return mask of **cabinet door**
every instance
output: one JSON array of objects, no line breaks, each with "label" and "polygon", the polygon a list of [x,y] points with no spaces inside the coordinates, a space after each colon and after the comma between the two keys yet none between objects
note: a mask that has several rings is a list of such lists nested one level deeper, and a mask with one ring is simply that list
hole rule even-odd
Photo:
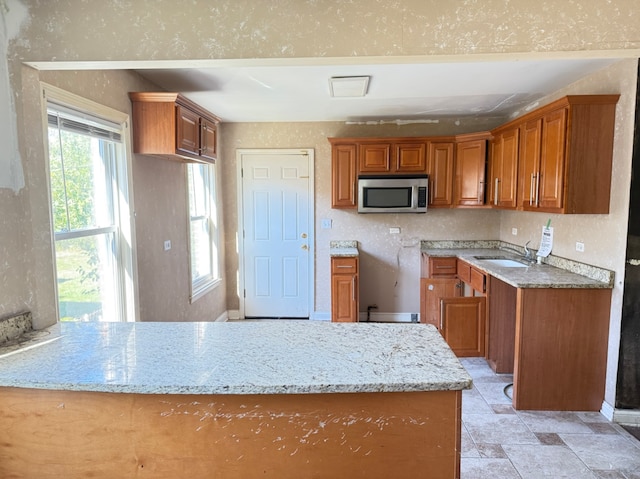
[{"label": "cabinet door", "polygon": [[485,182],[486,160],[486,140],[472,140],[458,143],[456,148],[454,206],[482,206],[485,202]]},{"label": "cabinet door", "polygon": [[524,209],[531,209],[537,207],[539,200],[539,195],[538,191],[539,179],[540,152],[542,131],[542,119],[536,119],[526,123],[521,127],[519,169],[520,197],[519,201]]},{"label": "cabinet door", "polygon": [[204,118],[200,118],[200,131],[201,135],[200,142],[200,154],[203,159],[211,160],[215,160],[217,156],[217,127],[215,123]]},{"label": "cabinet door", "polygon": [[356,306],[357,302],[357,275],[343,275],[337,274],[332,276],[332,313],[331,322],[356,322],[358,318]]},{"label": "cabinet door", "polygon": [[544,116],[542,122],[542,134],[539,189],[539,204],[541,208],[559,209],[563,207],[564,172],[566,148],[566,129],[567,109],[564,108]]},{"label": "cabinet door", "polygon": [[421,307],[420,322],[433,325],[441,330],[441,305],[440,303],[442,298],[459,297],[461,294],[461,285],[460,281],[454,278],[450,279],[446,279],[437,278],[435,279],[421,278],[421,292],[420,297]]},{"label": "cabinet door", "polygon": [[515,128],[498,134],[492,142],[492,151],[490,163],[490,178],[491,182],[489,189],[490,205],[502,208],[515,208],[517,195],[517,175],[519,130]]},{"label": "cabinet door", "polygon": [[433,207],[450,207],[453,203],[453,176],[454,154],[454,143],[450,142],[443,143],[433,142],[429,144],[429,150],[427,166],[427,173],[429,176],[429,205]]},{"label": "cabinet door", "polygon": [[332,146],[332,208],[355,208],[357,205],[356,186],[357,188],[356,165],[356,145],[352,144],[338,144]]},{"label": "cabinet door", "polygon": [[486,301],[485,297],[462,297],[458,298],[446,297],[441,299],[441,333],[451,349],[458,357],[480,357],[485,355],[485,321]]},{"label": "cabinet door", "polygon": [[490,275],[489,293],[488,297],[489,305],[488,309],[486,358],[489,364],[495,372],[509,374],[514,372],[514,357],[517,289]]},{"label": "cabinet door", "polygon": [[383,173],[390,172],[391,168],[390,154],[391,148],[391,143],[366,143],[359,145],[359,171],[362,173]]},{"label": "cabinet door", "polygon": [[394,155],[395,163],[394,167],[395,171],[402,173],[426,173],[427,166],[426,155],[426,146],[424,142],[408,142],[406,143],[398,143],[394,144]]},{"label": "cabinet door", "polygon": [[200,119],[199,115],[190,110],[179,105],[176,105],[176,129],[176,150],[180,152],[184,152],[197,155],[199,154],[200,139],[200,135],[199,131],[200,127]]}]

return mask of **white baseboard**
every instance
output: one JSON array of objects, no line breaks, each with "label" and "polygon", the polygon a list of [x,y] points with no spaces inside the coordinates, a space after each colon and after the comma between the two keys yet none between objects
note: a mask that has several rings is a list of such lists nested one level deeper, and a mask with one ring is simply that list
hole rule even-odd
[{"label": "white baseboard", "polygon": [[[411,315],[417,313],[403,313],[381,312],[371,312],[368,319],[372,322],[396,322],[411,323]],[[359,312],[359,322],[367,322],[367,312]],[[417,315],[418,319],[419,321],[419,315]]]},{"label": "white baseboard", "polygon": [[613,416],[613,421],[619,424],[629,425],[636,426],[640,426],[640,410],[635,410],[615,409]]},{"label": "white baseboard", "polygon": [[240,319],[240,314],[239,310],[228,310],[227,312],[228,320],[236,320]]},{"label": "white baseboard", "polygon": [[328,312],[314,311],[316,312],[312,312],[309,318],[310,320],[325,321],[331,321],[331,314],[332,313]]},{"label": "white baseboard", "polygon": [[228,321],[229,318],[227,310],[226,312],[225,310],[222,314],[215,319],[215,322],[224,322]]},{"label": "white baseboard", "polygon": [[608,420],[613,422],[615,409],[608,402],[604,401],[602,404],[601,411],[600,409],[601,414],[607,418]]}]

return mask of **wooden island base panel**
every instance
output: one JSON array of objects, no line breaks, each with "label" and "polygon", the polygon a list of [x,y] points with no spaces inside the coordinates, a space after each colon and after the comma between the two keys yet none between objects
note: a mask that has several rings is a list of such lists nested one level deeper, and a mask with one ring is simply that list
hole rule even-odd
[{"label": "wooden island base panel", "polygon": [[472,387],[472,380],[435,328],[430,325],[267,320],[263,321],[182,323],[142,322],[60,323],[42,331],[41,338],[16,350],[0,348],[0,478],[211,479],[358,479],[455,479],[460,477],[461,420],[461,391]]},{"label": "wooden island base panel", "polygon": [[243,479],[258,478],[430,478],[459,478],[461,407],[461,391],[263,395],[230,395],[134,394],[13,388],[0,388],[0,478],[145,478],[189,479],[206,478]]}]

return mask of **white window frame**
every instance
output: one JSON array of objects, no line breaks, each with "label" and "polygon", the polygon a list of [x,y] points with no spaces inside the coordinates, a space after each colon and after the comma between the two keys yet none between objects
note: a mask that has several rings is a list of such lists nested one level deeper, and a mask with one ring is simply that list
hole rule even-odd
[{"label": "white window frame", "polygon": [[[217,169],[215,163],[187,163],[186,168],[188,220],[188,237],[190,292],[190,302],[193,303],[218,286],[222,281],[221,275],[219,222],[217,190]],[[193,266],[195,253],[192,249],[192,222],[206,220],[209,233],[209,256],[211,262],[209,266],[210,274],[198,278],[194,278]],[[207,168],[205,191],[199,193],[204,196],[206,212],[197,216],[192,216],[191,171],[195,168]]]},{"label": "white window frame", "polygon": [[[42,102],[42,118],[44,139],[48,138],[48,107],[50,103],[71,109],[79,113],[84,112],[91,117],[98,117],[119,125],[121,130],[123,161],[116,162],[114,174],[119,178],[118,187],[118,204],[115,210],[117,216],[116,221],[119,225],[118,250],[118,258],[121,286],[121,304],[123,319],[128,322],[139,321],[139,311],[136,248],[134,217],[132,161],[133,156],[130,141],[131,135],[130,130],[129,115],[71,93],[54,86],[41,82]],[[47,188],[50,190],[49,152],[48,141],[44,140],[47,175]],[[56,308],[56,320],[60,321],[59,314],[57,286],[54,281]],[[52,247],[56,239],[52,221],[50,227]],[[51,200],[49,200],[49,215],[53,218]],[[51,199],[51,190],[47,196]],[[53,260],[54,266],[56,261],[54,255]],[[54,278],[58,277],[56,272]]]}]

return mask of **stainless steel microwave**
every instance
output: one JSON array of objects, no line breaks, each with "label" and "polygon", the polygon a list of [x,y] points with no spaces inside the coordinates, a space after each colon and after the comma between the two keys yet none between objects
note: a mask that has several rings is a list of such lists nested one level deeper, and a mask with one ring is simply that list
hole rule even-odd
[{"label": "stainless steel microwave", "polygon": [[384,176],[362,175],[358,177],[358,213],[425,213],[427,209],[427,203],[428,175],[404,175]]}]

